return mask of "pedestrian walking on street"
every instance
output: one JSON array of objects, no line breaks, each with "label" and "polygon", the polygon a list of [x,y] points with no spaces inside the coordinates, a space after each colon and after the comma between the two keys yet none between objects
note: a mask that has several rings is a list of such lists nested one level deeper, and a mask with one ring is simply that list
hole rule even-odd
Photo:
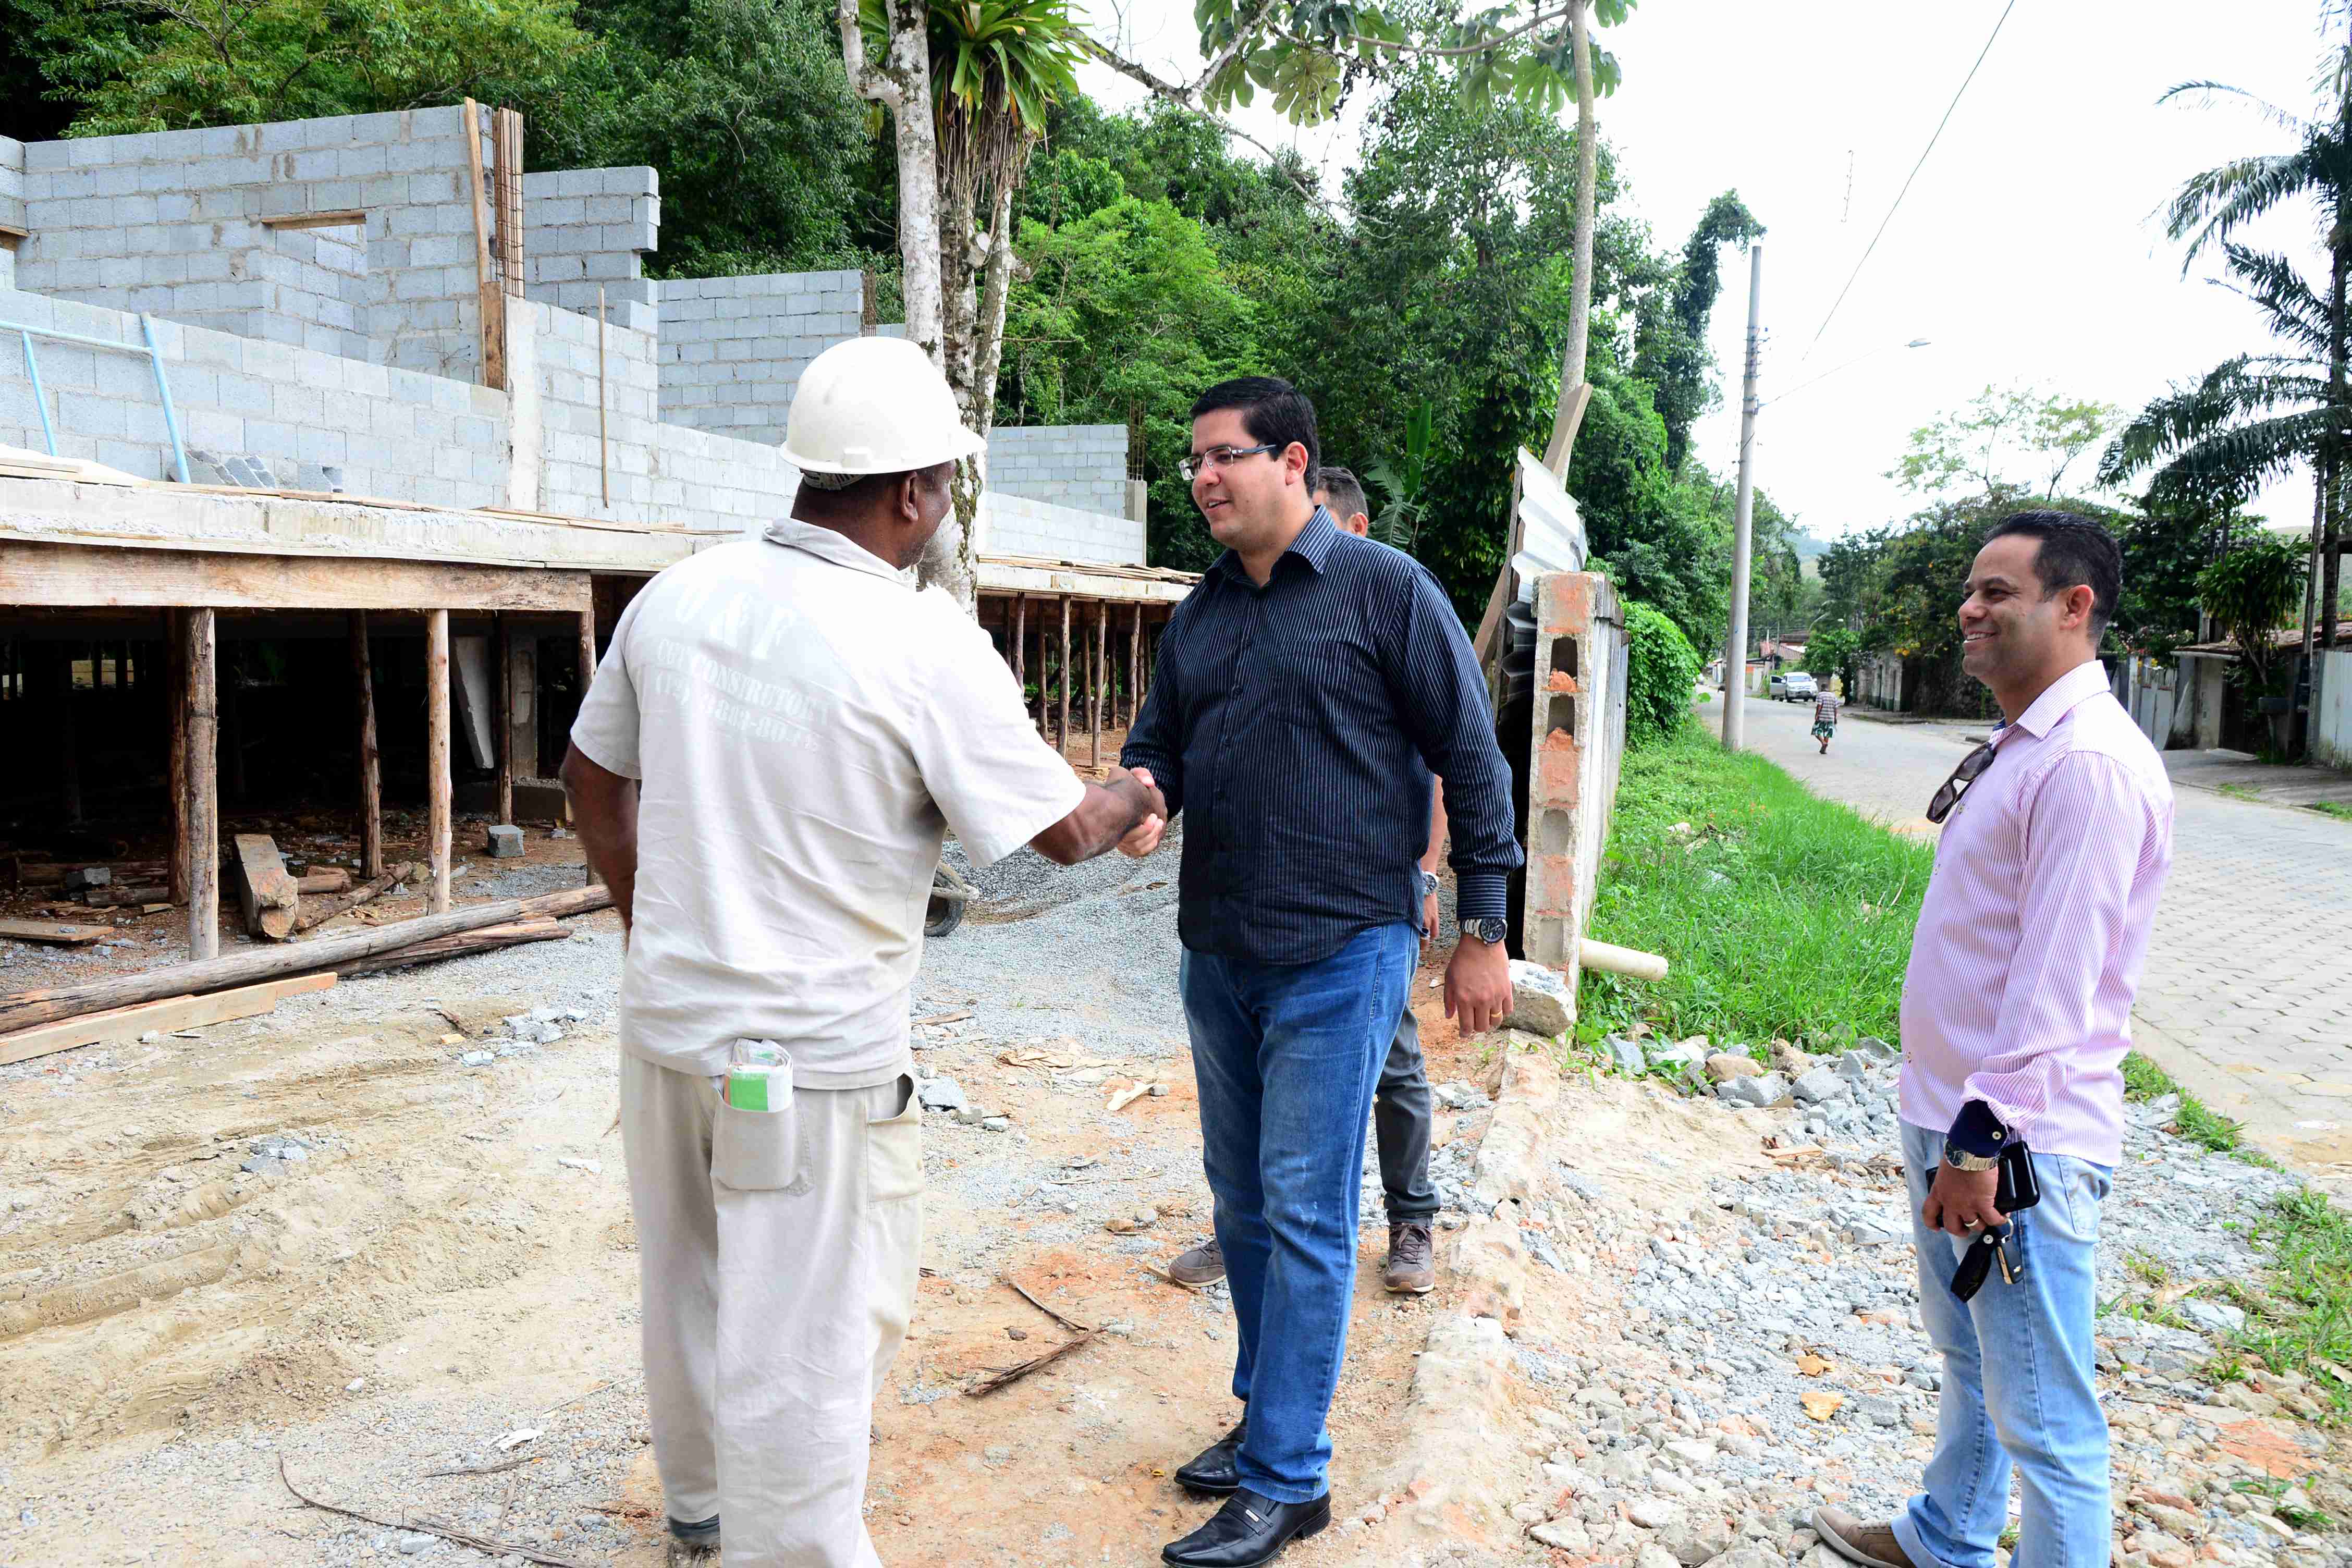
[{"label": "pedestrian walking on street", "polygon": [[2124,1131],[2122,1067],[2154,913],[2171,856],[2172,795],[2159,757],[2111,693],[2095,651],[2121,593],[2121,553],[2102,527],[2072,514],[2036,510],[2005,520],[1978,553],[1959,614],[1965,669],[1991,689],[2006,719],[1937,792],[1927,815],[1944,827],[1904,984],[1900,1094],[1924,1325],[1944,1361],[1937,1436],[1922,1489],[1893,1521],[1867,1525],[1827,1506],[1813,1516],[1822,1542],[1848,1561],[1878,1568],[1993,1568],[2014,1473],[2023,1490],[2013,1568],[2095,1568],[2111,1558],[2109,1440],[2095,1389],[2094,1258],[2100,1215]]},{"label": "pedestrian walking on street", "polygon": [[1836,730],[1838,713],[1842,706],[1842,700],[1831,690],[1825,688],[1817,693],[1811,734],[1820,743],[1820,753],[1825,755]]},{"label": "pedestrian walking on street", "polygon": [[1084,784],[1030,724],[1020,690],[982,630],[943,592],[913,592],[905,576],[947,513],[955,459],[980,451],[941,374],[913,344],[870,337],[833,347],[805,370],[790,414],[784,455],[803,471],[792,518],[670,567],[645,586],[623,614],[573,729],[562,775],[588,860],[610,889],[626,943],[620,1010],[620,1121],[640,1263],[646,1387],[674,1562],[715,1562],[723,1529],[726,1568],[877,1568],[862,1512],[873,1399],[906,1331],[917,1288],[922,1169],[908,1016],[929,889],[947,827],[977,867],[1028,844],[1063,865],[1102,852],[1165,814],[1156,791],[1116,769],[1106,786]]},{"label": "pedestrian walking on street", "polygon": [[1213,386],[1194,405],[1192,454],[1181,466],[1213,538],[1227,547],[1168,624],[1150,691],[1121,761],[1157,784],[1171,813],[1190,808],[1180,873],[1181,985],[1200,1097],[1205,1165],[1238,1330],[1233,1391],[1245,1413],[1229,1435],[1176,1472],[1188,1488],[1232,1495],[1219,1513],[1161,1552],[1175,1568],[1253,1568],[1330,1522],[1328,1414],[1344,1356],[1353,1285],[1362,1158],[1373,1095],[1414,967],[1433,772],[1445,784],[1463,936],[1446,972],[1447,1010],[1468,1034],[1489,1028],[1509,1011],[1510,984],[1504,947],[1507,874],[1519,864],[1508,780],[1484,683],[1459,621],[1436,579],[1402,553],[1348,532],[1313,499],[1318,455],[1313,405],[1284,381],[1257,376]]},{"label": "pedestrian walking on street", "polygon": [[[1410,988],[1374,1091],[1372,1119],[1390,1236],[1381,1278],[1384,1289],[1398,1294],[1428,1294],[1435,1284],[1433,1226],[1440,1205],[1427,1172],[1433,1135],[1432,1100]],[[1332,514],[1343,530],[1360,538],[1370,535],[1365,490],[1349,469],[1334,465],[1322,466],[1312,500]],[[1425,956],[1435,940],[1439,917],[1437,866],[1444,847],[1446,824],[1442,784],[1434,789],[1429,838],[1419,863],[1422,899],[1421,947]],[[1224,1278],[1223,1253],[1213,1233],[1204,1242],[1172,1259],[1168,1271],[1180,1283],[1197,1288]]]}]

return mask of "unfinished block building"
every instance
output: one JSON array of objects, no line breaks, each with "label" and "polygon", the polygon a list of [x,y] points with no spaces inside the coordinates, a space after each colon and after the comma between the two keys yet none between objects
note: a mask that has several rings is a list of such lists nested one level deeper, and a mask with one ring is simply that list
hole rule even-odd
[{"label": "unfinished block building", "polygon": [[[0,138],[0,738],[23,762],[0,804],[0,848],[39,853],[86,827],[119,844],[168,836],[172,900],[187,902],[192,955],[215,947],[217,815],[292,798],[341,800],[354,813],[369,875],[383,864],[379,774],[425,807],[435,907],[446,904],[455,792],[470,784],[496,822],[513,820],[515,792],[552,767],[600,637],[644,577],[706,544],[742,536],[789,510],[797,476],[777,447],[801,369],[832,342],[877,330],[868,279],[856,271],[683,280],[644,276],[659,240],[660,191],[651,168],[524,172],[518,115],[465,107],[23,145]],[[1065,743],[1140,690],[1148,637],[1190,581],[1146,568],[1139,496],[1123,426],[997,431],[979,531],[982,611]]]}]

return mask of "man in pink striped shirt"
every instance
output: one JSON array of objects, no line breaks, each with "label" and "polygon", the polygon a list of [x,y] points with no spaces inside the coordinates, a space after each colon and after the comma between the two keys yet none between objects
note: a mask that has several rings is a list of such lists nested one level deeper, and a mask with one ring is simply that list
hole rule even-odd
[{"label": "man in pink striped shirt", "polygon": [[[2095,650],[2121,591],[2121,552],[2103,528],[2072,514],[2042,511],[2014,515],[1994,530],[1976,558],[1960,613],[1964,669],[1991,688],[2006,720],[1938,791],[1927,815],[1946,825],[1915,938],[1902,1005],[1901,1109],[1919,1262],[1922,1322],[1945,1361],[1937,1441],[1921,1492],[1890,1522],[1865,1525],[1826,1507],[1814,1519],[1825,1545],[1869,1568],[1993,1568],[2014,1471],[2023,1489],[2015,1568],[2105,1568],[2111,1542],[2107,1433],[2094,1375],[2095,1253],[2100,1205],[2120,1151],[2130,1014],[2170,852],[2173,800],[2161,760],[2111,694]],[[1999,1152],[2011,1142],[2029,1149],[2042,1200],[2013,1216],[1997,1209]],[[1966,1301],[1950,1286],[1979,1232],[2006,1226],[2008,1263]]]}]

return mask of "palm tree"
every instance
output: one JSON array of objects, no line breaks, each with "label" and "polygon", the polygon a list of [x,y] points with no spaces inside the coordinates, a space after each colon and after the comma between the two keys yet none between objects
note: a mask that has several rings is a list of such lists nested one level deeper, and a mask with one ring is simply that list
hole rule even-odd
[{"label": "palm tree", "polygon": [[[1033,153],[1043,140],[1050,104],[1077,91],[1078,28],[1066,0],[929,0],[927,16],[928,72],[900,72],[906,81],[927,80],[930,100],[930,136],[899,137],[900,198],[936,205],[936,230],[900,237],[907,265],[908,331],[915,336],[921,319],[938,321],[938,356],[969,426],[984,437],[992,428],[1003,323],[1013,269],[1013,205]],[[970,611],[977,605],[971,534],[984,479],[978,459],[965,460],[952,483],[957,524],[936,533],[919,568],[922,582],[946,587]],[[864,70],[854,81],[883,83],[906,26],[905,0],[857,0]],[[936,301],[918,300],[919,285],[930,268],[939,283]],[[887,101],[903,127],[909,111],[902,94]],[[985,198],[991,220],[984,234],[976,223]]]},{"label": "palm tree", "polygon": [[[2221,246],[2230,268],[2292,352],[2284,355],[2245,356],[2218,367],[2197,386],[2158,398],[2109,448],[2102,473],[2122,479],[2169,455],[2167,472],[2184,489],[2191,480],[2242,496],[2294,460],[2310,460],[2315,472],[2315,506],[2305,616],[2305,649],[2334,645],[2347,479],[2352,478],[2352,336],[2347,336],[2347,286],[2352,272],[2352,4],[2326,0],[2321,26],[2339,37],[2323,62],[2320,117],[2305,119],[2218,83],[2185,83],[2164,96],[2221,93],[2247,100],[2296,138],[2291,151],[2241,157],[2187,181],[2167,211],[2168,234],[2188,242],[2183,272],[2208,247]],[[2284,258],[2252,252],[2230,243],[2238,229],[2284,205],[2306,197],[2316,206],[2322,244],[2330,262],[2326,296],[2309,287]]]}]

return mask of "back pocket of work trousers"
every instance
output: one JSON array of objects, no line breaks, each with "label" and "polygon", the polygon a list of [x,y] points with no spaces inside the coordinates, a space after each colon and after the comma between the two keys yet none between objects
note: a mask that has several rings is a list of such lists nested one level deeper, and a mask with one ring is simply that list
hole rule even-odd
[{"label": "back pocket of work trousers", "polygon": [[712,1177],[731,1190],[751,1192],[803,1190],[808,1184],[802,1162],[797,1111],[790,1101],[776,1110],[744,1110],[726,1103],[723,1096],[718,1104],[712,1139]]},{"label": "back pocket of work trousers", "polygon": [[923,1187],[921,1155],[920,1110],[911,1076],[903,1076],[890,1087],[899,1109],[896,1115],[866,1124],[868,1200],[877,1203],[919,1196]]}]

